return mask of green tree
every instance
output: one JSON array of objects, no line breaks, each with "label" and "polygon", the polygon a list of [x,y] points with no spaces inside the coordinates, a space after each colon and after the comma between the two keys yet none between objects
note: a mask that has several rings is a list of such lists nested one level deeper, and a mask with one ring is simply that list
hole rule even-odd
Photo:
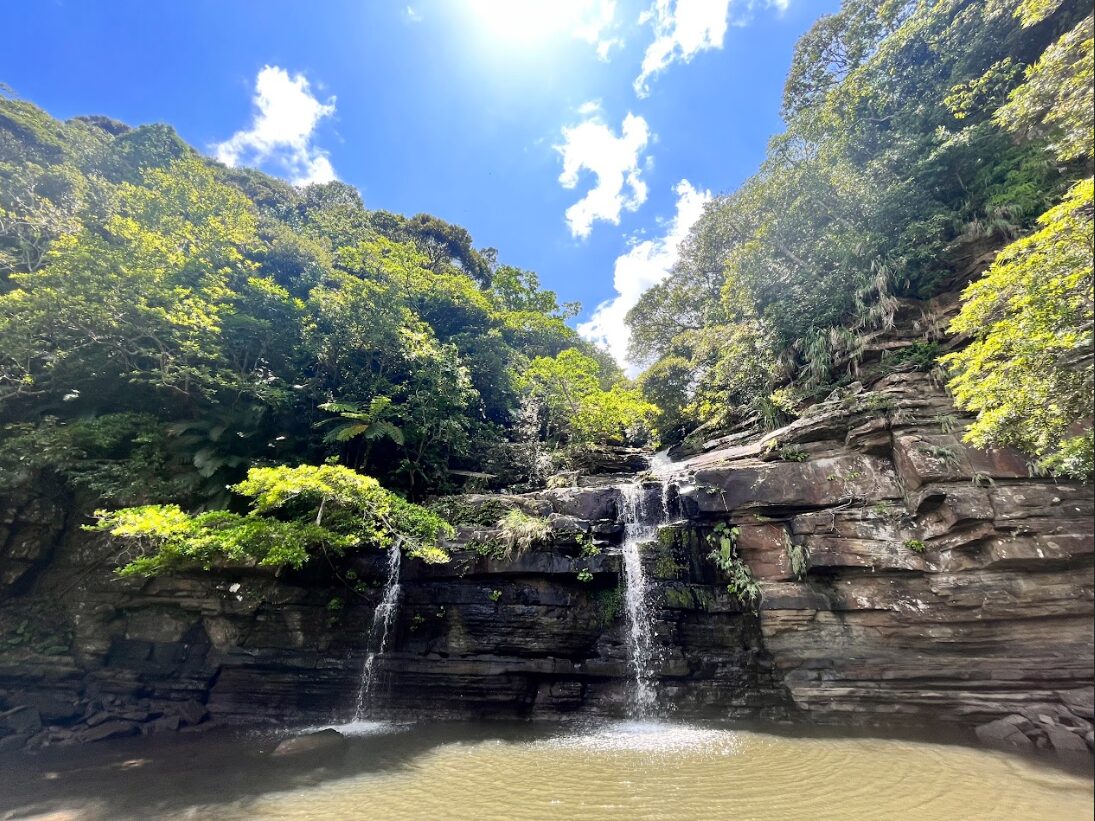
[{"label": "green tree", "polygon": [[0,399],[19,395],[66,392],[106,378],[139,382],[188,397],[226,385],[242,386],[254,374],[234,372],[222,358],[218,340],[240,288],[263,287],[246,255],[256,241],[254,215],[249,203],[237,192],[216,182],[208,167],[191,158],[166,169],[148,169],[142,186],[121,184],[118,210],[99,231],[88,228],[61,236],[53,244],[48,264],[32,272],[12,274],[13,290],[0,297]]},{"label": "green tree", "polygon": [[1092,467],[1092,440],[1093,390],[1092,349],[1093,305],[1092,248],[1095,243],[1093,183],[1089,178],[1076,184],[1062,203],[1040,217],[1038,230],[1004,248],[984,277],[970,285],[964,293],[962,310],[951,326],[952,332],[972,335],[971,345],[942,359],[953,375],[949,384],[959,405],[978,414],[965,437],[977,446],[1013,445],[1042,460],[1050,469],[1075,478],[1090,478]]},{"label": "green tree", "polygon": [[[689,427],[735,425],[755,410],[772,417],[768,399],[773,379],[798,381],[806,394],[822,395],[855,363],[862,337],[891,323],[902,298],[927,298],[976,257],[1021,235],[1091,164],[1064,146],[1091,145],[1090,6],[1077,0],[957,0],[873,2],[847,0],[837,14],[821,18],[797,46],[783,99],[788,130],[772,139],[762,168],[736,190],[713,200],[691,230],[669,277],[646,293],[628,315],[633,357],[666,376],[687,360],[696,378],[658,383],[664,419]],[[1045,150],[1052,145],[1067,165]]]},{"label": "green tree", "polygon": [[574,348],[562,351],[555,357],[539,357],[533,360],[521,377],[521,384],[527,394],[543,402],[546,412],[547,435],[550,439],[572,445],[587,443],[599,444],[624,443],[641,437],[649,426],[656,409],[642,398],[641,391],[622,380],[604,386],[600,366],[596,360]]}]

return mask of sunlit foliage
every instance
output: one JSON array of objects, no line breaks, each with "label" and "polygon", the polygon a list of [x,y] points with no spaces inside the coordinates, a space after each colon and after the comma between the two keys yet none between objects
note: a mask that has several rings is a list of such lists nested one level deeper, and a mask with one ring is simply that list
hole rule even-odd
[{"label": "sunlit foliage", "polygon": [[985,276],[966,288],[962,310],[950,330],[974,336],[971,345],[942,359],[955,372],[950,385],[960,405],[978,414],[966,437],[978,446],[1013,445],[1045,461],[1051,469],[1078,478],[1089,478],[1092,471],[1092,420],[1095,385],[1092,368],[1093,324],[1095,320],[1093,301],[1092,249],[1095,244],[1093,184],[1090,178],[1076,184],[1062,203],[1039,218],[1039,229],[1004,248]]},{"label": "sunlit foliage", "polygon": [[250,512],[245,515],[220,510],[189,515],[173,504],[139,506],[95,513],[98,521],[90,529],[106,532],[127,547],[119,572],[123,575],[153,575],[167,571],[232,565],[300,568],[315,555],[339,556],[351,549],[386,548],[396,543],[409,554],[436,557],[440,539],[451,534],[451,527],[432,512],[412,504],[383,489],[375,479],[336,465],[290,467],[252,468],[245,479],[230,489],[249,500]]}]

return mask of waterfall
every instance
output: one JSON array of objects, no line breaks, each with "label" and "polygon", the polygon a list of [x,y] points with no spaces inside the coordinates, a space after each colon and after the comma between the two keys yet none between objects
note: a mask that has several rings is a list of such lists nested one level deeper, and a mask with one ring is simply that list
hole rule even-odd
[{"label": "waterfall", "polygon": [[668,455],[668,448],[654,454],[650,462],[649,472],[661,482],[662,523],[668,524],[672,519],[671,509],[671,500],[670,495],[673,484],[674,464]]},{"label": "waterfall", "polygon": [[628,660],[632,671],[634,686],[629,712],[636,718],[648,717],[655,706],[656,698],[650,669],[653,658],[653,633],[648,601],[649,585],[643,569],[640,546],[651,542],[656,536],[657,526],[645,523],[646,495],[640,481],[620,487],[620,512],[624,527],[622,554],[624,564],[625,600],[627,628]]},{"label": "waterfall", "polygon": [[385,651],[391,626],[396,615],[401,589],[399,582],[401,555],[400,545],[397,539],[390,548],[388,559],[388,573],[385,584],[383,596],[374,613],[368,637],[368,650],[359,685],[354,716],[354,721],[364,720],[367,711],[369,695],[375,674],[376,659]]}]

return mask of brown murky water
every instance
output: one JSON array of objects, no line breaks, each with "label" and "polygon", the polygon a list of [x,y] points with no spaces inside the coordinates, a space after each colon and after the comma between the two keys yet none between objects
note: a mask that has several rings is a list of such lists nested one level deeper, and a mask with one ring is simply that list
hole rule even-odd
[{"label": "brown murky water", "polygon": [[316,759],[289,761],[270,759],[271,738],[193,738],[165,745],[136,744],[0,759],[0,819],[46,817],[76,821],[107,819],[435,819],[735,819],[839,819],[843,821],[890,819],[1024,819],[1091,819],[1095,809],[1091,772],[1068,772],[1046,764],[1001,753],[945,744],[865,738],[795,737],[748,730],[673,724],[599,724],[582,729],[459,724],[400,727],[363,723],[344,750]]}]

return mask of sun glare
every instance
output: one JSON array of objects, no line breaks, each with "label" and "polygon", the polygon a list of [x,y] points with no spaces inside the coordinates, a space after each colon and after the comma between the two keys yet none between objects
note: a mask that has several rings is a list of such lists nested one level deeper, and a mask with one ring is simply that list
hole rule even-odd
[{"label": "sun glare", "polygon": [[588,32],[598,30],[603,23],[604,5],[597,0],[466,0],[477,23],[489,38],[504,45],[526,46],[541,44],[561,36],[588,38]]}]

